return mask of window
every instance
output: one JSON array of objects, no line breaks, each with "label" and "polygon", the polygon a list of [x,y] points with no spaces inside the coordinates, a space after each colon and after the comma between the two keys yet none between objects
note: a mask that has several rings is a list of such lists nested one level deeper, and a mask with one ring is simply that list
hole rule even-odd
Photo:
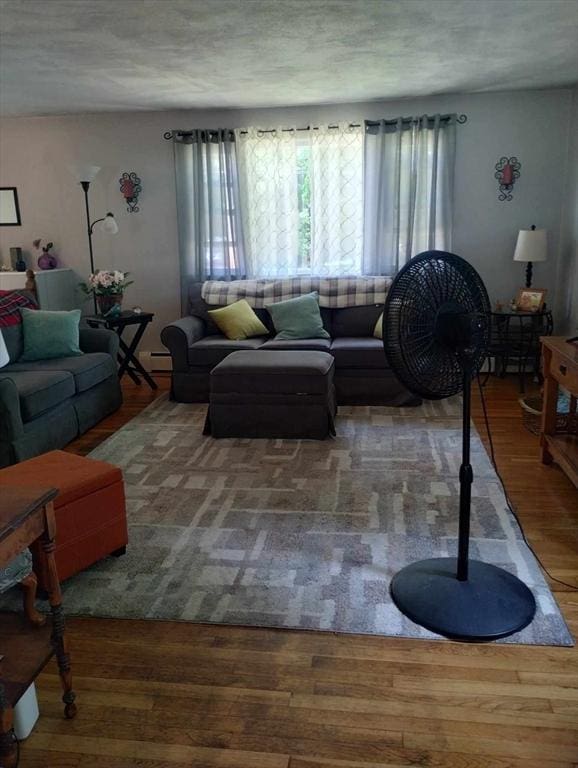
[{"label": "window", "polygon": [[299,220],[298,229],[298,271],[303,272],[309,272],[311,265],[311,148],[308,140],[298,142],[297,157],[297,184]]},{"label": "window", "polygon": [[363,224],[363,129],[347,126],[337,126],[302,131],[259,131],[252,128],[237,134],[242,211],[248,276],[255,277],[286,277],[299,274],[329,276],[361,273]]}]

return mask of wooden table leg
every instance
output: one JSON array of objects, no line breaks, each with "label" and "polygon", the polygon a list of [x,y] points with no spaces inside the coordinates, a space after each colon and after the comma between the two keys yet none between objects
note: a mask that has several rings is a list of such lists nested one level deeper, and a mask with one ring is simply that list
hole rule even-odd
[{"label": "wooden table leg", "polygon": [[66,718],[71,719],[75,717],[77,710],[75,702],[75,694],[72,689],[72,681],[70,659],[65,632],[65,621],[59,580],[54,557],[55,545],[54,541],[55,529],[55,520],[53,503],[49,502],[45,508],[46,522],[45,531],[41,540],[42,547],[45,554],[48,572],[48,594],[52,618],[52,633],[51,640],[58,665],[63,692],[62,700],[66,706],[64,711]]},{"label": "wooden table leg", "polygon": [[17,746],[13,729],[13,710],[8,705],[3,684],[0,681],[0,765],[3,768],[16,768],[18,756]]},{"label": "wooden table leg", "polygon": [[37,578],[34,572],[30,572],[20,583],[23,593],[23,606],[25,615],[31,624],[35,626],[43,626],[46,621],[46,617],[37,610],[35,606],[37,591]]},{"label": "wooden table leg", "polygon": [[547,348],[543,346],[543,373],[544,377],[543,398],[543,406],[540,443],[541,443],[541,459],[543,464],[552,464],[553,458],[548,449],[548,445],[545,435],[553,435],[556,431],[557,411],[558,391],[559,389],[557,380],[550,375],[551,351]]}]

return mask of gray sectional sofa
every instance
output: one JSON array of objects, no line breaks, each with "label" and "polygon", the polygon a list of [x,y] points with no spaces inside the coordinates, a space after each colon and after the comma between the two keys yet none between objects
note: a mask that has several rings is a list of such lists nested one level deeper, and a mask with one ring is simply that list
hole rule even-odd
[{"label": "gray sectional sofa", "polygon": [[201,296],[202,283],[196,283],[189,288],[189,314],[165,327],[161,334],[161,340],[172,356],[172,374],[171,397],[180,402],[209,402],[210,371],[230,353],[240,350],[312,350],[328,352],[335,358],[335,390],[338,404],[417,405],[420,401],[405,389],[392,372],[387,364],[382,341],[373,336],[374,328],[384,307],[380,304],[333,309],[321,308],[323,323],[331,339],[277,340],[269,312],[265,309],[254,310],[269,331],[271,335],[238,341],[232,341],[223,336],[209,315],[207,310],[216,308],[206,304]]},{"label": "gray sectional sofa", "polygon": [[61,448],[121,406],[122,395],[117,373],[116,357],[118,348],[118,338],[115,333],[105,330],[80,329],[80,347],[85,354],[81,356],[31,362],[17,362],[22,350],[21,324],[1,329],[12,362],[0,369],[0,467],[7,466],[54,449]]}]

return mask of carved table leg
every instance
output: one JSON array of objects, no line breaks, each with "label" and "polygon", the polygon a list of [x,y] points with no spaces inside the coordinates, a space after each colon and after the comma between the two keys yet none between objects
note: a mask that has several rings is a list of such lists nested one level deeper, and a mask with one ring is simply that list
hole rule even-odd
[{"label": "carved table leg", "polygon": [[19,583],[23,591],[23,602],[25,617],[35,626],[43,626],[46,622],[46,617],[35,609],[35,605],[37,589],[37,579],[35,574],[32,572]]},{"label": "carved table leg", "polygon": [[16,741],[13,730],[13,710],[8,705],[3,684],[0,681],[0,765],[4,768],[15,768],[18,758]]},{"label": "carved table leg", "polygon": [[77,710],[75,702],[75,695],[72,689],[72,681],[70,659],[65,632],[65,623],[60,586],[54,556],[55,545],[54,541],[55,525],[53,503],[48,503],[45,508],[46,520],[46,529],[41,540],[43,550],[46,556],[49,577],[48,590],[52,619],[52,632],[51,641],[57,661],[63,690],[63,695],[62,699],[65,705],[64,715],[69,719],[75,718]]}]

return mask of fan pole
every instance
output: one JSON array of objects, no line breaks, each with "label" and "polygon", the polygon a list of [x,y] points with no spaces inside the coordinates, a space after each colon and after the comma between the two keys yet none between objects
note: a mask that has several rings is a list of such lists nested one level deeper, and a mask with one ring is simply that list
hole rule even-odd
[{"label": "fan pole", "polygon": [[463,403],[462,436],[462,462],[459,475],[460,485],[459,516],[458,551],[457,568],[457,579],[461,581],[468,581],[468,560],[470,529],[471,490],[473,479],[473,472],[470,462],[471,385],[472,366],[468,358],[461,361],[463,372]]}]

